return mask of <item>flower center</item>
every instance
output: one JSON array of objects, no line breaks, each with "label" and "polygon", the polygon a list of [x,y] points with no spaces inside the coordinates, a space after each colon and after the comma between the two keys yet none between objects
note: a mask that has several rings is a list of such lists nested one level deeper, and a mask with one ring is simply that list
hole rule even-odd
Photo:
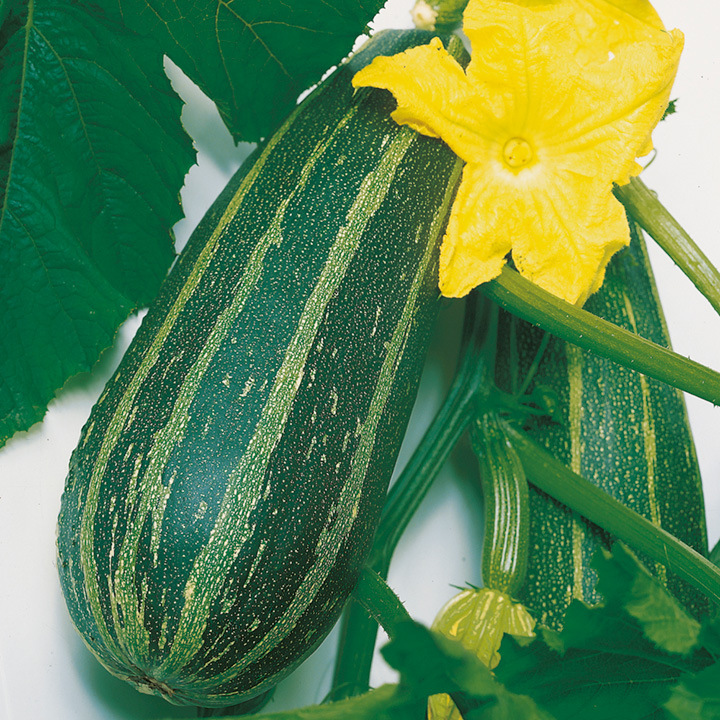
[{"label": "flower center", "polygon": [[503,149],[503,158],[506,164],[511,168],[515,169],[523,167],[530,163],[533,158],[533,151],[529,143],[521,137],[514,137],[507,141]]}]

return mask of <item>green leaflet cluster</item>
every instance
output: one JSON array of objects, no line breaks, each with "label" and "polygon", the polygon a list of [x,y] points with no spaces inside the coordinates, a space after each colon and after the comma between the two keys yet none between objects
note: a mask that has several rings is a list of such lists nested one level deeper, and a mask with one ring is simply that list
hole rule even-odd
[{"label": "green leaflet cluster", "polygon": [[461,645],[409,621],[396,621],[391,624],[391,642],[381,650],[387,662],[400,672],[400,681],[339,702],[258,716],[260,720],[389,720],[413,720],[422,715],[428,694],[449,693],[463,708],[464,717],[498,720],[571,720],[581,715],[589,720],[604,720],[621,716],[626,720],[639,720],[650,717],[671,720],[704,720],[717,717],[719,659],[718,620],[695,621],[625,547],[617,543],[611,552],[600,550],[592,562],[599,575],[603,602],[590,608],[576,599],[569,607],[566,626],[561,632],[545,629],[530,643],[521,645],[507,636],[501,647],[502,661],[493,673]]},{"label": "green leaflet cluster", "polygon": [[59,0],[2,3],[8,14],[0,31],[0,370],[0,443],[41,419],[49,400],[70,376],[90,369],[103,349],[111,345],[117,326],[136,308],[148,303],[156,293],[175,255],[170,227],[182,217],[178,193],[195,153],[180,123],[181,105],[164,74],[162,56],[155,44],[76,4]]},{"label": "green leaflet cluster", "polygon": [[319,79],[333,63],[337,63],[351,51],[356,40],[383,5],[382,0],[306,0],[289,3],[284,0],[264,0],[257,2],[220,3],[209,0],[174,0],[100,0],[99,5],[109,13],[119,15],[128,28],[153,38],[161,49],[216,103],[221,116],[236,141],[257,141],[267,137],[293,109],[298,95]]}]

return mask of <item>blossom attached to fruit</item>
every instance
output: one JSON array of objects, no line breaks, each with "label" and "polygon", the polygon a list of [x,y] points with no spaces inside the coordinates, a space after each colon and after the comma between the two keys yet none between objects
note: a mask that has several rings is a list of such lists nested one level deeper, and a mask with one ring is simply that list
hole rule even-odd
[{"label": "blossom attached to fruit", "polygon": [[[464,590],[449,600],[440,611],[433,624],[433,629],[452,639],[460,641],[465,648],[473,653],[486,665],[491,669],[495,668],[500,660],[499,650],[504,634],[510,634],[520,640],[524,639],[528,641],[534,637],[535,621],[523,605],[514,601],[505,593],[489,588]],[[449,695],[434,695],[429,698],[428,713],[429,720],[463,720]]]},{"label": "blossom attached to fruit", "polygon": [[629,242],[629,229],[622,205],[612,196],[613,183],[623,184],[642,170],[635,160],[652,150],[651,132],[666,110],[683,43],[682,32],[666,30],[647,0],[471,0],[464,13],[464,28],[474,52],[466,71],[447,53],[439,39],[392,57],[379,57],[354,76],[354,85],[388,88],[399,103],[392,118],[426,135],[441,137],[466,164],[441,250],[440,288],[443,295],[460,298],[476,286],[499,275],[509,252],[520,273],[560,298],[579,305],[601,285],[609,258]]}]

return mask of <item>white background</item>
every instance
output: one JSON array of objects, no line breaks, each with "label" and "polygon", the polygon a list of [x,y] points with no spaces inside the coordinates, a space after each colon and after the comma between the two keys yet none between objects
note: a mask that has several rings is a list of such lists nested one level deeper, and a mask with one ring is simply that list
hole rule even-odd
[{"label": "white background", "polygon": [[[105,354],[93,374],[72,379],[52,403],[44,423],[14,437],[0,453],[0,720],[51,718],[55,720],[139,720],[168,717],[194,717],[193,710],[175,708],[158,699],[140,695],[131,687],[109,676],[86,650],[68,620],[56,577],[54,544],[56,519],[69,457],[90,410],[138,323],[136,318],[125,323],[115,348]],[[713,0],[658,0],[655,4],[667,27],[680,27],[686,35],[686,46],[673,96],[679,98],[678,112],[658,128],[654,136],[659,155],[643,177],[716,264],[720,264],[717,215],[720,204],[720,51],[717,40],[720,10]],[[474,461],[465,448],[458,449],[399,546],[390,580],[416,619],[429,623],[442,603],[455,592],[451,585],[479,582],[480,506],[472,486]],[[184,119],[200,150],[199,165],[192,170],[183,197],[188,218],[175,229],[180,240],[186,236],[248,150],[234,147],[211,105],[185,82],[176,81],[188,103]],[[659,250],[650,247],[675,351],[720,370],[720,322],[710,307]],[[720,537],[720,414],[708,404],[690,397],[688,404],[703,475],[711,545]],[[452,305],[442,312],[440,335],[428,363],[418,408],[412,424],[414,438],[427,422],[442,395],[453,359],[447,349],[460,316]],[[301,669],[281,685],[269,710],[320,701],[331,679],[333,636]],[[411,0],[392,0],[377,26],[408,27]],[[373,683],[392,679],[392,675],[379,663],[373,673]]]}]

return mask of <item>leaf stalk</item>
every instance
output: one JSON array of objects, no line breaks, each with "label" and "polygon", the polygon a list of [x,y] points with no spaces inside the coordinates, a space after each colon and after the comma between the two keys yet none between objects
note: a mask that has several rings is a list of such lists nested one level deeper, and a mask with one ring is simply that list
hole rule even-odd
[{"label": "leaf stalk", "polygon": [[649,189],[640,178],[634,177],[629,183],[615,188],[614,193],[632,217],[658,244],[692,282],[709,302],[718,314],[720,314],[720,271],[716,268],[684,229],[659,200],[655,192]]},{"label": "leaf stalk", "polygon": [[716,603],[720,603],[720,570],[699,553],[666,531],[658,527],[567,467],[529,437],[506,423],[506,432],[526,471],[529,482],[627,544],[665,566],[699,590]]},{"label": "leaf stalk", "polygon": [[555,297],[523,277],[517,272],[505,267],[500,276],[482,286],[483,294],[514,314],[571,343],[720,406],[720,373],[680,355]]}]

